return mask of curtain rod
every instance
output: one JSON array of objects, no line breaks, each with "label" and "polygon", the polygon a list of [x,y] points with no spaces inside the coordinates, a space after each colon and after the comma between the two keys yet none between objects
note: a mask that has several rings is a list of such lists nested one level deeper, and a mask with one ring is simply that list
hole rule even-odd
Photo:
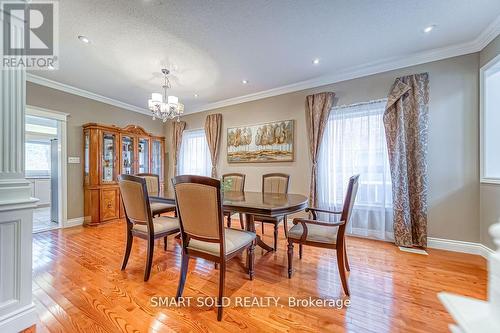
[{"label": "curtain rod", "polygon": [[332,107],[332,110],[339,109],[341,109],[351,107],[355,107],[359,106],[372,104],[384,102],[387,102],[387,98],[381,98],[383,99],[372,100],[367,102],[363,102],[352,104],[346,104]]}]

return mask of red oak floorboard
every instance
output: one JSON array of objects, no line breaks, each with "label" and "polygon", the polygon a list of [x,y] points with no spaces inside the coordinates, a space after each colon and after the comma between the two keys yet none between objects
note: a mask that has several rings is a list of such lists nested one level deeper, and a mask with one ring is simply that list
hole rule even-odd
[{"label": "red oak floorboard", "polygon": [[[403,252],[389,243],[350,237],[347,241],[351,270],[349,281],[351,292],[351,306],[343,309],[304,307],[288,307],[288,297],[334,299],[344,299],[334,251],[309,247],[305,247],[303,260],[298,260],[298,245],[294,249],[294,273],[291,280],[287,278],[286,242],[281,228],[277,253],[266,253],[258,248],[255,252],[255,279],[249,282],[245,269],[246,254],[234,258],[227,265],[225,295],[231,298],[249,296],[262,297],[273,296],[280,297],[278,307],[249,308],[235,307],[225,308],[223,322],[217,322],[215,308],[210,306],[181,308],[171,307],[154,308],[151,302],[153,296],[175,296],[180,264],[180,248],[174,237],[169,237],[167,252],[163,251],[162,240],[156,242],[151,278],[147,283],[143,282],[147,242],[135,238],[127,270],[119,271],[125,244],[125,229],[123,221],[117,221],[98,227],[77,227],[34,234],[33,278],[34,300],[38,313],[37,332],[228,332],[242,331],[262,332],[446,332],[451,319],[435,295],[442,290],[482,299],[486,299],[487,281],[486,260],[477,256],[430,249],[427,256]],[[190,261],[184,296],[211,297],[218,295],[218,271],[211,262],[198,259]],[[267,226],[263,241],[272,243],[272,226]]]}]

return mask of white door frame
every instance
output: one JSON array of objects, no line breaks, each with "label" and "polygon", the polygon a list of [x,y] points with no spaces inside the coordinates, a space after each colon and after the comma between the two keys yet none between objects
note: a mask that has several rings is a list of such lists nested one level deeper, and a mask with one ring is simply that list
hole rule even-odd
[{"label": "white door frame", "polygon": [[58,121],[58,139],[60,136],[60,141],[58,149],[60,153],[59,157],[58,176],[59,174],[58,185],[59,194],[58,197],[58,207],[59,227],[65,227],[67,220],[67,119],[70,114],[57,111],[26,105],[26,115],[37,116],[52,119]]}]

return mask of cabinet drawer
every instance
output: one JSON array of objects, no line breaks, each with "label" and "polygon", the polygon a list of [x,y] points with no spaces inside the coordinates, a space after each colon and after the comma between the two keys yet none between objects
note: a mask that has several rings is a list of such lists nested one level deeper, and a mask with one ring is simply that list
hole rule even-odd
[{"label": "cabinet drawer", "polygon": [[100,217],[101,221],[107,221],[105,220],[115,219],[119,218],[119,213],[120,209],[119,204],[119,192],[118,188],[101,188],[100,212]]}]

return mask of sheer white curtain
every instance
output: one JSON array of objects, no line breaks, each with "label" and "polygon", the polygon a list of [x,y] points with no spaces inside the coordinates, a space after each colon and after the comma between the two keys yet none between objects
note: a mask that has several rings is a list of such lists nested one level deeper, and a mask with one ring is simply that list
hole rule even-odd
[{"label": "sheer white curtain", "polygon": [[[390,172],[383,120],[383,115],[387,99],[352,105],[336,107],[332,109],[324,135],[318,163],[318,207],[334,210],[341,210],[348,183],[349,177],[354,174],[360,174],[359,187],[355,204],[347,232],[354,235],[384,240],[393,240],[392,197]],[[321,219],[334,221],[334,217],[322,214]]]},{"label": "sheer white curtain", "polygon": [[209,150],[205,135],[204,129],[197,130],[185,130],[183,133],[178,163],[179,176],[187,174],[191,175],[210,176],[211,174],[211,163]]}]

